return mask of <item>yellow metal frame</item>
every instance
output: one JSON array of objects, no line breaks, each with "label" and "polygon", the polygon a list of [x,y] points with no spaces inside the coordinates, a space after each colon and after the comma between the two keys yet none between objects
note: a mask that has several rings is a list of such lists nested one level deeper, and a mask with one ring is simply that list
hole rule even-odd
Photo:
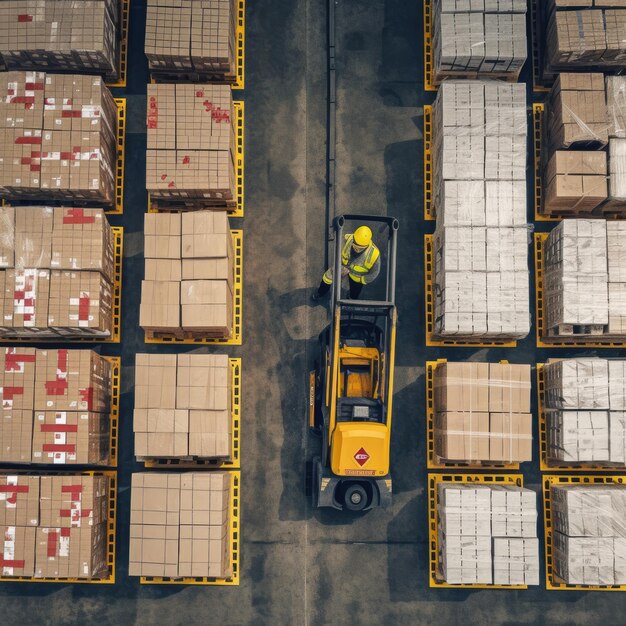
[{"label": "yellow metal frame", "polygon": [[464,473],[452,474],[429,473],[428,478],[428,486],[429,544],[429,583],[431,588],[463,588],[486,589],[527,589],[528,585],[498,585],[476,584],[450,584],[437,578],[438,574],[438,557],[437,508],[438,500],[437,485],[444,482],[449,483],[510,484],[523,487],[523,475],[519,474],[468,474]]},{"label": "yellow metal frame", "polygon": [[105,212],[108,214],[113,214],[118,215],[123,214],[124,192],[125,151],[126,119],[126,98],[115,98],[115,102],[117,107],[117,157],[115,175],[116,184],[115,193],[115,207]]},{"label": "yellow metal frame", "polygon": [[121,389],[120,385],[121,365],[121,357],[103,357],[111,364],[111,399],[110,422],[110,456],[108,465],[112,467],[117,467],[118,461],[118,447],[120,400]]},{"label": "yellow metal frame", "polygon": [[232,461],[203,459],[193,460],[169,459],[137,459],[143,462],[146,468],[168,469],[168,470],[181,468],[190,469],[240,469],[240,432],[241,404],[241,358],[230,358],[229,362],[231,373],[231,402],[232,434],[231,445],[233,452]]},{"label": "yellow metal frame", "polygon": [[[548,237],[549,233],[539,233],[535,232],[534,237],[535,275],[536,287],[536,346],[543,348],[622,348],[626,347],[626,342],[608,338],[604,340],[598,340],[599,335],[577,335],[570,338],[564,337],[560,338],[558,337],[548,338],[544,337],[544,321],[543,306],[544,300],[543,277],[543,244]],[[581,339],[588,336],[589,340]]]},{"label": "yellow metal frame", "polygon": [[[236,207],[224,207],[223,210],[227,211],[229,217],[244,217],[245,192],[244,177],[244,173],[245,159],[244,155],[245,135],[245,102],[234,100],[233,105],[235,113],[235,129],[236,145],[235,166],[236,188]],[[154,213],[179,210],[184,212],[185,208],[185,204],[179,202],[179,208],[169,208],[167,199],[163,201],[164,208],[159,208],[158,201],[152,202],[150,193],[148,193],[147,212]],[[210,210],[219,210],[223,207],[215,206],[209,206],[203,207],[199,205],[193,208],[199,210],[204,208]],[[173,201],[170,206],[176,207],[177,201]],[[193,200],[184,201],[192,206]]]},{"label": "yellow metal frame", "polygon": [[[432,126],[432,111],[433,107],[430,105],[424,105],[424,128],[423,132],[424,152],[423,160],[424,172],[424,220],[429,221],[435,220],[435,216],[432,207],[433,173],[432,136],[433,127]],[[425,0],[425,4],[430,0]]]},{"label": "yellow metal frame", "polygon": [[[426,418],[427,436],[426,440],[427,444],[427,469],[434,469],[495,470],[506,470],[519,471],[520,463],[507,463],[491,461],[487,461],[480,463],[439,461],[435,451],[435,433],[434,422],[435,414],[434,391],[434,375],[436,368],[440,365],[447,363],[447,359],[442,358],[435,361],[427,361],[425,374],[426,382]],[[500,363],[507,363],[505,360]]]},{"label": "yellow metal frame", "polygon": [[516,347],[518,342],[504,340],[478,341],[455,339],[434,339],[434,291],[433,287],[434,265],[434,253],[433,249],[434,239],[432,234],[426,234],[424,237],[424,253],[425,263],[424,267],[425,287],[425,313],[426,345],[430,347],[443,347],[448,346],[471,347]]},{"label": "yellow metal frame", "polygon": [[621,471],[620,466],[597,463],[582,463],[553,462],[559,465],[550,465],[547,454],[548,441],[547,438],[547,423],[546,414],[544,409],[545,403],[545,382],[543,374],[544,363],[536,363],[538,409],[538,416],[540,451],[540,470],[554,472],[580,472]]},{"label": "yellow metal frame", "polygon": [[240,544],[240,486],[241,478],[240,471],[232,471],[233,480],[231,484],[230,509],[230,536],[232,560],[233,577],[226,579],[202,577],[180,578],[152,577],[140,577],[140,584],[193,585],[230,586],[239,586],[240,560],[240,554],[239,550]]},{"label": "yellow metal frame", "polygon": [[534,191],[535,221],[541,221],[550,222],[559,221],[562,217],[546,215],[542,213],[543,192],[542,173],[541,161],[542,145],[543,114],[546,106],[542,103],[532,103],[534,147]]},{"label": "yellow metal frame", "polygon": [[539,17],[537,0],[530,0],[531,24],[531,41],[532,53],[533,75],[533,91],[537,93],[544,93],[550,91],[550,89],[539,84],[540,66],[539,43],[537,39],[538,21]]},{"label": "yellow metal frame", "polygon": [[236,80],[232,87],[233,90],[243,90],[245,86],[245,16],[246,0],[238,0],[237,6],[236,27],[236,40],[237,44],[236,53]]},{"label": "yellow metal frame", "polygon": [[128,50],[129,17],[130,11],[130,4],[131,0],[121,0],[121,7],[120,18],[121,32],[119,44],[119,57],[118,78],[116,82],[107,82],[106,85],[111,88],[127,86],[127,72]]},{"label": "yellow metal frame", "polygon": [[235,252],[234,263],[233,306],[233,329],[231,338],[209,338],[205,337],[193,338],[177,338],[174,333],[156,333],[144,330],[146,344],[177,344],[200,345],[204,344],[237,345],[242,345],[243,281],[242,269],[243,265],[243,231],[239,229],[231,229],[231,235]]},{"label": "yellow metal frame", "polygon": [[553,484],[577,484],[586,485],[609,484],[624,484],[626,480],[626,475],[620,476],[551,475],[542,475],[545,549],[546,590],[576,590],[599,591],[626,591],[626,585],[618,585],[606,586],[567,584],[553,574],[552,533],[552,517],[550,487]]},{"label": "yellow metal frame", "polygon": [[424,39],[424,91],[438,91],[434,83],[434,70],[433,61],[432,38],[432,11],[431,0],[423,0]]},{"label": "yellow metal frame", "polygon": [[112,287],[112,323],[111,336],[107,337],[97,336],[69,337],[60,335],[50,336],[14,337],[0,338],[0,342],[8,344],[39,343],[77,343],[82,344],[87,343],[91,344],[98,343],[119,343],[121,334],[121,305],[122,283],[123,239],[124,228],[112,226],[112,230],[114,239],[114,281]]},{"label": "yellow metal frame", "polygon": [[109,482],[107,532],[107,555],[108,577],[99,579],[64,578],[58,577],[47,577],[39,578],[22,576],[22,577],[0,577],[0,582],[25,582],[48,583],[105,584],[115,584],[116,540],[116,518],[117,496],[117,472],[109,470],[79,471],[73,472],[64,471],[60,472],[39,472],[30,470],[10,470],[12,474],[17,474],[37,476],[65,475],[70,476],[80,475],[85,476],[109,476]]}]

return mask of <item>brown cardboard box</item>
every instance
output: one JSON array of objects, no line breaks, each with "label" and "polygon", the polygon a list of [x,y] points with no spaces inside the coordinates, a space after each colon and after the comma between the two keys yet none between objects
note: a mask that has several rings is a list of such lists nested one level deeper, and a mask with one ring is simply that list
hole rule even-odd
[{"label": "brown cardboard box", "polygon": [[144,217],[144,255],[146,259],[181,259],[181,215],[177,213],[146,213]]},{"label": "brown cardboard box", "polygon": [[483,412],[488,411],[488,388],[489,364],[483,363],[466,362],[462,363],[444,363],[436,368],[434,378],[435,400],[435,408],[436,412],[453,411],[470,411]]},{"label": "brown cardboard box", "polygon": [[49,207],[16,207],[15,212],[15,268],[21,270],[35,268],[48,270],[51,266],[51,259],[54,216],[53,209]]},{"label": "brown cardboard box", "polygon": [[181,282],[181,314],[182,328],[186,330],[203,332],[220,337],[228,337],[232,334],[233,312],[233,296],[227,281],[217,280],[195,280]]},{"label": "brown cardboard box", "polygon": [[179,529],[178,525],[145,525],[131,523],[130,534],[130,551],[129,576],[149,576],[176,577],[178,573],[178,537]]},{"label": "brown cardboard box", "polygon": [[0,414],[0,461],[12,463],[29,463],[31,455],[31,451],[33,428],[33,413],[32,409],[27,410],[15,409],[4,409]]},{"label": "brown cardboard box", "polygon": [[180,482],[183,475],[167,473],[133,473],[131,487],[131,524],[137,524],[163,526],[177,526],[179,522],[180,500]]},{"label": "brown cardboard box", "polygon": [[45,269],[25,269],[21,270],[5,270],[4,319],[3,327],[8,329],[3,333],[7,336],[20,336],[47,329],[48,323],[48,303],[50,288],[50,271]]},{"label": "brown cardboard box", "polygon": [[175,282],[180,282],[182,276],[181,267],[181,261],[177,259],[155,259],[145,258],[145,281]]},{"label": "brown cardboard box", "polygon": [[1,525],[0,529],[3,533],[2,549],[3,553],[1,575],[4,577],[26,577],[33,576],[35,568],[35,541],[36,529],[33,527],[23,527],[8,525]]},{"label": "brown cardboard box", "polygon": [[0,73],[0,128],[30,129],[37,128],[42,128],[44,97],[45,74],[41,72],[27,72],[11,71]]},{"label": "brown cardboard box", "polygon": [[180,409],[205,410],[231,410],[231,378],[228,359],[228,355],[190,354],[180,354],[178,358],[178,380],[176,394],[176,406]]},{"label": "brown cardboard box", "polygon": [[468,460],[479,461],[489,459],[489,414],[485,412],[449,412],[436,414],[435,429],[435,453],[443,459],[454,460]]},{"label": "brown cardboard box", "polygon": [[218,259],[227,257],[232,244],[228,219],[226,211],[199,211],[183,213],[182,218],[182,259]]},{"label": "brown cardboard box", "polygon": [[15,263],[15,208],[10,206],[4,207],[0,207],[0,268],[13,268]]},{"label": "brown cardboard box", "polygon": [[173,281],[142,281],[140,312],[140,326],[145,329],[152,330],[174,330],[180,328],[181,311],[180,304],[180,283]]},{"label": "brown cardboard box", "polygon": [[39,522],[39,476],[15,475],[3,472],[0,476],[0,526],[37,526]]},{"label": "brown cardboard box", "polygon": [[489,412],[530,413],[530,392],[531,388],[530,377],[530,365],[525,365],[494,363],[489,363]]},{"label": "brown cardboard box", "polygon": [[490,413],[490,431],[491,429],[489,452],[489,459],[493,461],[512,462],[532,461],[532,415],[527,413]]},{"label": "brown cardboard box", "polygon": [[92,350],[62,350],[37,350],[36,365],[34,408],[38,410],[81,411],[89,411],[109,413],[111,409],[111,365],[109,361]]},{"label": "brown cardboard box", "polygon": [[144,354],[137,354],[135,364],[135,409],[176,409],[177,359],[176,355]]},{"label": "brown cardboard box", "polygon": [[108,465],[110,458],[110,420],[108,414],[85,411],[35,411],[34,418],[32,452],[32,463],[70,465],[68,464]]},{"label": "brown cardboard box", "polygon": [[232,420],[230,412],[226,410],[218,411],[206,411],[191,410],[189,414],[189,455],[204,458],[223,458],[230,459],[232,455]]},{"label": "brown cardboard box", "polygon": [[81,475],[41,476],[40,489],[40,527],[89,527],[108,522],[108,498],[109,480],[107,476]]},{"label": "brown cardboard box", "polygon": [[180,458],[188,456],[188,433],[160,432],[137,432],[135,435],[135,453],[137,457],[144,458]]},{"label": "brown cardboard box", "polygon": [[36,355],[35,348],[23,347],[13,348],[0,348],[0,399],[3,411],[20,410],[32,410],[34,399],[34,390]]}]

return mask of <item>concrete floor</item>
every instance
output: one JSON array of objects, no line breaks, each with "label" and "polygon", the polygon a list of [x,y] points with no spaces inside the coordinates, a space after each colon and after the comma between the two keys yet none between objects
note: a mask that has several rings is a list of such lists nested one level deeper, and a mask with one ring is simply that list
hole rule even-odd
[{"label": "concrete floor", "polygon": [[[130,473],[141,468],[134,463],[132,445],[133,367],[135,352],[183,352],[189,348],[145,346],[138,325],[139,286],[143,271],[141,228],[146,205],[144,120],[147,67],[142,53],[145,1],[132,1],[129,87],[119,92],[128,98],[125,214],[111,222],[125,225],[123,344],[102,348],[104,353],[123,355],[123,385],[119,477],[117,582],[114,586],[30,584],[0,584],[0,601],[5,623],[60,624],[398,624],[430,623],[523,624],[621,624],[626,606],[626,594],[611,593],[549,592],[542,588],[519,591],[430,590],[428,584],[424,361],[436,358],[537,362],[550,353],[535,349],[533,335],[515,351],[424,348],[422,235],[433,228],[422,221],[422,107],[434,97],[423,92],[421,3],[407,0],[337,0],[337,212],[359,211],[392,215],[400,219],[398,304],[399,316],[392,463],[395,494],[392,508],[357,517],[333,512],[311,512],[305,493],[305,465],[320,445],[306,431],[307,373],[315,351],[315,338],[327,321],[325,308],[309,306],[308,295],[324,268],[325,93],[325,0],[248,0],[246,74],[246,215],[244,223],[244,345],[227,352],[243,358],[241,586],[237,587],[143,586],[127,576]],[[539,491],[538,461],[524,471],[526,485]]]}]

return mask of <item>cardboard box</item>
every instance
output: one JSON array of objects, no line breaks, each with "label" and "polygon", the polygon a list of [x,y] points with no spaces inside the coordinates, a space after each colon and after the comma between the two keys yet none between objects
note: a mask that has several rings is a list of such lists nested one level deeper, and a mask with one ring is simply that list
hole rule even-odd
[{"label": "cardboard box", "polygon": [[137,353],[135,361],[135,409],[176,409],[177,355],[149,354]]},{"label": "cardboard box", "polygon": [[30,335],[48,329],[48,302],[50,290],[50,271],[46,269],[24,269],[22,270],[5,270],[4,314],[3,332],[6,337]]},{"label": "cardboard box", "polygon": [[447,460],[469,460],[480,461],[489,459],[489,448],[490,434],[488,413],[471,411],[466,413],[450,412],[437,414],[435,421],[435,451],[438,456]]},{"label": "cardboard box", "polygon": [[233,312],[233,295],[226,280],[193,280],[181,282],[181,316],[182,328],[186,330],[205,332],[218,337],[228,337],[232,334]]},{"label": "cardboard box", "polygon": [[24,410],[32,410],[34,399],[36,352],[34,348],[24,347],[0,348],[0,398],[3,411]]},{"label": "cardboard box", "polygon": [[180,328],[181,320],[180,293],[180,282],[172,281],[149,281],[142,281],[140,312],[140,326],[147,330],[175,330]]},{"label": "cardboard box", "polygon": [[0,461],[11,463],[30,463],[33,429],[33,413],[32,409],[27,410],[15,409],[3,409],[0,415]]},{"label": "cardboard box", "polygon": [[35,527],[39,522],[39,476],[15,475],[8,473],[2,473],[0,477],[0,526]]},{"label": "cardboard box", "polygon": [[436,368],[434,381],[435,395],[435,406],[437,412],[456,411],[465,411],[488,412],[489,408],[489,390],[488,386],[489,374],[489,364],[473,362],[454,363],[448,362],[440,365]]},{"label": "cardboard box", "polygon": [[13,268],[15,263],[15,207],[0,207],[0,268]]},{"label": "cardboard box", "polygon": [[2,567],[1,571],[3,577],[26,577],[33,576],[35,567],[35,541],[36,529],[32,527],[25,527],[5,525],[0,527],[3,532],[2,546],[3,550]]},{"label": "cardboard box", "polygon": [[182,275],[180,259],[155,259],[145,258],[145,281],[172,282],[180,282]]},{"label": "cardboard box", "polygon": [[176,260],[181,258],[181,215],[178,213],[146,213],[144,217],[144,255],[146,259],[172,259]]}]

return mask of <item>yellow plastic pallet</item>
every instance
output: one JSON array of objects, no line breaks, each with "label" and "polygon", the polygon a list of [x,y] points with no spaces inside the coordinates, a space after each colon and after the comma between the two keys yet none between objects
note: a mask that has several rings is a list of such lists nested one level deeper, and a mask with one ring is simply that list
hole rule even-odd
[{"label": "yellow plastic pallet", "polygon": [[111,227],[114,238],[114,280],[112,288],[112,325],[111,336],[107,337],[98,336],[68,337],[61,335],[45,336],[37,335],[30,337],[14,337],[0,338],[0,342],[6,344],[41,343],[119,343],[121,335],[121,305],[122,283],[123,237],[124,227]]},{"label": "yellow plastic pallet", "polygon": [[236,57],[237,61],[236,68],[236,79],[232,86],[232,90],[243,90],[245,86],[245,16],[246,0],[238,0],[236,22]]},{"label": "yellow plastic pallet", "polygon": [[105,212],[108,214],[113,214],[118,215],[123,213],[124,189],[125,153],[126,115],[126,98],[115,98],[118,113],[117,122],[117,157],[115,175],[116,184],[115,195],[115,207]]},{"label": "yellow plastic pallet", "polygon": [[550,486],[554,484],[578,484],[587,485],[610,484],[625,484],[626,476],[619,476],[551,475],[542,475],[543,487],[544,533],[545,541],[546,577],[546,590],[576,590],[599,591],[626,591],[626,585],[603,586],[568,584],[557,577],[553,570],[552,535],[552,516]]},{"label": "yellow plastic pallet", "polygon": [[231,371],[231,400],[232,434],[231,444],[233,452],[232,461],[218,460],[205,460],[201,459],[195,460],[163,459],[137,459],[143,461],[146,468],[173,469],[240,469],[240,428],[241,406],[241,358],[230,358],[229,362]]},{"label": "yellow plastic pallet", "polygon": [[140,577],[140,584],[198,585],[227,586],[239,586],[239,576],[240,556],[239,552],[240,536],[240,488],[241,476],[239,471],[232,471],[233,480],[231,484],[230,511],[230,536],[233,576],[226,579],[203,577],[181,578],[149,577]]},{"label": "yellow plastic pallet", "polygon": [[543,370],[545,364],[541,363],[536,363],[539,429],[540,453],[540,471],[563,472],[563,471],[572,472],[579,472],[622,471],[619,466],[597,463],[570,463],[551,461],[556,465],[550,465],[547,455],[548,438],[547,435],[547,423],[546,414],[544,409],[545,403],[545,384]]},{"label": "yellow plastic pallet", "polygon": [[106,85],[111,88],[127,87],[127,72],[128,50],[129,17],[130,11],[130,4],[131,0],[121,0],[120,25],[121,29],[119,47],[120,45],[119,56],[118,79],[114,82],[107,82]]},{"label": "yellow plastic pallet", "polygon": [[434,84],[434,69],[433,60],[432,37],[432,11],[431,0],[423,0],[424,37],[424,91],[437,91],[437,88]]},{"label": "yellow plastic pallet", "polygon": [[424,105],[424,132],[423,136],[424,146],[424,155],[423,159],[424,169],[424,220],[431,221],[436,219],[432,209],[433,162],[432,149],[432,105]]},{"label": "yellow plastic pallet", "polygon": [[599,340],[600,335],[577,335],[571,338],[561,337],[545,337],[544,332],[544,318],[543,305],[544,301],[543,282],[543,244],[548,237],[548,233],[534,233],[535,278],[536,286],[536,346],[544,348],[621,348],[626,347],[626,342],[619,339],[608,338]]},{"label": "yellow plastic pallet", "polygon": [[121,363],[121,357],[104,357],[111,365],[111,400],[110,423],[110,460],[108,465],[112,467],[117,467],[118,459],[118,445],[119,423],[120,399],[121,389],[120,385]]},{"label": "yellow plastic pallet", "polygon": [[542,131],[543,115],[545,107],[543,103],[532,103],[533,119],[534,153],[534,171],[535,221],[558,221],[561,217],[546,215],[541,213],[543,196],[542,171],[541,163],[542,139]]},{"label": "yellow plastic pallet", "polygon": [[426,234],[424,238],[425,269],[424,273],[425,279],[425,309],[426,345],[438,347],[452,346],[465,347],[517,347],[517,341],[498,340],[486,341],[476,341],[456,339],[443,339],[434,337],[434,290],[433,286],[434,268],[434,252],[433,248],[434,242],[433,235]]},{"label": "yellow plastic pallet", "polygon": [[[244,179],[244,175],[245,159],[244,155],[245,135],[245,106],[243,101],[233,101],[235,114],[236,160],[235,165],[236,187],[236,207],[229,208],[224,207],[228,212],[229,217],[244,217],[245,192]],[[161,211],[191,210],[203,208],[199,205],[194,207],[194,200],[174,201],[170,201],[164,200],[161,207],[158,200],[152,201],[148,192],[148,212],[155,213]],[[216,206],[208,206],[204,208],[217,210],[221,208]]]},{"label": "yellow plastic pallet", "polygon": [[233,308],[233,317],[232,336],[228,338],[191,337],[191,335],[184,337],[177,336],[173,333],[167,333],[144,331],[145,337],[145,343],[202,345],[203,344],[238,345],[242,344],[243,278],[242,272],[243,262],[243,230],[231,230],[231,234],[235,253],[234,260]]},{"label": "yellow plastic pallet", "polygon": [[527,589],[527,585],[497,585],[475,584],[450,584],[442,580],[439,572],[438,563],[437,507],[438,501],[437,485],[444,482],[451,483],[509,484],[523,487],[523,476],[519,474],[470,474],[464,473],[448,474],[428,473],[428,491],[429,539],[429,583],[431,588],[463,588],[486,589]]},{"label": "yellow plastic pallet", "polygon": [[532,22],[531,35],[533,74],[533,91],[537,93],[544,93],[549,91],[549,89],[539,83],[540,69],[540,61],[539,44],[537,35],[538,31],[538,22],[539,18],[538,11],[538,0],[530,0],[531,22]]},{"label": "yellow plastic pallet", "polygon": [[[435,416],[434,395],[434,375],[435,371],[438,366],[446,363],[448,359],[439,359],[436,361],[427,361],[425,374],[426,380],[426,414],[427,436],[427,469],[472,470],[519,470],[519,463],[514,463],[492,462],[486,461],[481,463],[441,461],[435,452],[435,433],[434,420]],[[505,360],[500,363],[507,363]]]},{"label": "yellow plastic pallet", "polygon": [[109,482],[107,532],[107,574],[104,578],[91,579],[52,577],[37,578],[24,576],[20,577],[6,577],[0,576],[0,581],[7,582],[66,583],[93,584],[115,584],[116,532],[117,481],[117,472],[109,470],[101,471],[89,471],[71,472],[67,471],[49,472],[50,471],[40,472],[29,470],[8,470],[12,474],[21,474],[45,476],[54,475],[78,475],[109,476]]}]

